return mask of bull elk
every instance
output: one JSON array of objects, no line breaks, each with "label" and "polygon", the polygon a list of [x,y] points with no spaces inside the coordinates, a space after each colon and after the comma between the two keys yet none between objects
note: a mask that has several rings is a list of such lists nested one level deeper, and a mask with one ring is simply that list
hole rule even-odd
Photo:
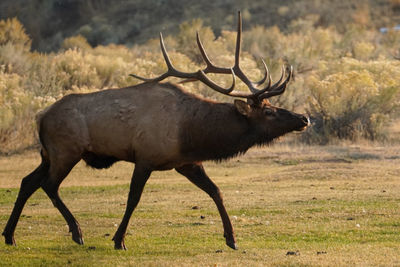
[{"label": "bull elk", "polygon": [[[204,69],[191,73],[181,72],[174,68],[166,51],[161,33],[160,38],[161,49],[168,68],[167,72],[156,78],[148,79],[135,75],[131,75],[145,82],[135,86],[83,94],[71,94],[64,97],[37,115],[37,122],[41,148],[41,164],[31,173],[23,179],[18,196],[11,214],[3,233],[6,244],[15,245],[14,232],[23,208],[27,200],[40,186],[67,222],[74,242],[83,244],[81,229],[77,221],[61,199],[58,190],[61,183],[75,165],[82,159],[90,166],[97,169],[109,168],[113,163],[121,160],[135,163],[125,212],[122,220],[113,238],[115,249],[125,249],[124,238],[131,215],[139,201],[146,182],[154,170],[167,170],[174,169],[208,194],[215,202],[222,220],[226,244],[233,249],[237,248],[232,225],[224,206],[220,190],[207,175],[202,165],[202,161],[227,159],[246,152],[251,146],[268,144],[274,139],[292,131],[301,131],[309,125],[308,117],[271,105],[267,98],[283,93],[292,75],[292,67],[283,67],[280,79],[273,84],[267,67],[264,61],[265,74],[263,79],[258,82],[251,82],[239,67],[242,27],[240,13],[239,14],[234,67],[230,68],[217,67],[209,59],[197,33],[197,43],[206,65]],[[236,98],[233,103],[221,103],[198,97],[185,91],[181,86],[159,82],[169,76],[201,81],[213,90]],[[228,88],[221,87],[207,77],[206,73],[232,74],[233,80],[232,85]],[[236,76],[245,83],[251,92],[234,91]]]}]

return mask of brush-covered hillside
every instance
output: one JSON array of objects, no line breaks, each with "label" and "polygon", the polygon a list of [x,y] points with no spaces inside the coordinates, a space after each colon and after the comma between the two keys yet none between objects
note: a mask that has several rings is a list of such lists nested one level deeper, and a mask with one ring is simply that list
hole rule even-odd
[{"label": "brush-covered hillside", "polygon": [[53,51],[58,49],[65,38],[79,34],[85,37],[92,46],[114,43],[127,45],[140,44],[157,35],[160,30],[174,35],[179,32],[178,24],[195,19],[202,19],[205,25],[210,26],[217,35],[223,30],[230,29],[235,20],[235,14],[239,9],[244,13],[245,29],[259,25],[267,27],[276,25],[280,30],[284,32],[290,28],[293,21],[311,14],[317,16],[315,25],[323,27],[334,26],[337,30],[343,32],[349,23],[355,23],[371,28],[389,27],[400,23],[400,0],[394,0],[250,0],[246,1],[234,0],[199,1],[195,0],[117,0],[113,1],[99,0],[34,0],[30,1],[22,0],[1,0],[0,5],[0,19],[15,17],[22,22],[32,40],[32,48],[39,51]]}]

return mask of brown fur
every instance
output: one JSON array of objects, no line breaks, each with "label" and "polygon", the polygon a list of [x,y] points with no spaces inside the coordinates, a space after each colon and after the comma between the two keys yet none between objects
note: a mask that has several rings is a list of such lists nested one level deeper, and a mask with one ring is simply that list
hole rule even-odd
[{"label": "brown fur", "polygon": [[269,143],[275,138],[288,132],[306,127],[309,121],[304,116],[271,106],[267,100],[251,105],[237,99],[234,104],[213,102],[185,92],[182,88],[171,84],[145,83],[133,87],[106,90],[87,94],[73,94],[66,96],[39,114],[37,119],[42,150],[42,164],[32,173],[23,179],[17,201],[3,234],[7,244],[15,244],[13,234],[24,204],[33,192],[41,186],[67,221],[74,241],[80,244],[84,243],[78,223],[58,195],[58,187],[76,163],[82,159],[89,165],[95,168],[106,168],[119,160],[130,161],[136,164],[124,217],[114,237],[115,248],[124,249],[124,236],[131,214],[138,203],[144,186],[152,171],[170,169],[174,168],[211,196],[216,204],[222,218],[227,245],[236,249],[235,240],[231,223],[223,205],[219,190],[206,175],[200,162],[207,160],[219,160],[226,159],[245,152],[252,146]]}]

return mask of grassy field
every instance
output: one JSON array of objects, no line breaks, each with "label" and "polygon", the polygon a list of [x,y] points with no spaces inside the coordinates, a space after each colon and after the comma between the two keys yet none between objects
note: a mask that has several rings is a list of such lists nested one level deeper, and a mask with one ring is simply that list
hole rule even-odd
[{"label": "grassy field", "polygon": [[[154,173],[146,186],[141,202],[133,215],[126,239],[127,251],[115,251],[111,239],[123,215],[133,164],[119,163],[104,171],[91,170],[80,163],[63,183],[61,190],[62,198],[80,222],[85,241],[84,247],[73,243],[64,220],[41,189],[28,201],[15,233],[17,247],[6,246],[1,239],[0,248],[0,266],[44,265],[59,266],[178,266],[182,265],[207,266],[368,266],[400,266],[400,146],[300,146],[276,145],[269,148],[252,150],[244,156],[220,164],[206,163],[206,170],[223,192],[226,206],[235,227],[239,250],[233,251],[225,245],[222,227],[216,207],[208,196],[174,171]],[[32,152],[8,157],[0,157],[0,226],[2,231],[13,206],[21,179],[39,164],[39,154]]]}]

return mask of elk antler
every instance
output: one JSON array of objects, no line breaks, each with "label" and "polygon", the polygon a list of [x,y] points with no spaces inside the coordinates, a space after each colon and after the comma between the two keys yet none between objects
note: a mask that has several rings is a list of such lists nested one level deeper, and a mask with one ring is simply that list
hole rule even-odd
[{"label": "elk antler", "polygon": [[[269,72],[268,68],[264,60],[262,58],[261,60],[265,71],[264,76],[260,81],[256,82],[251,82],[241,69],[239,63],[241,48],[242,20],[240,10],[238,13],[238,20],[237,35],[236,44],[235,59],[235,63],[232,69],[237,77],[243,81],[247,86],[251,92],[251,94],[241,94],[241,97],[247,98],[251,98],[255,100],[259,100],[273,96],[278,95],[283,93],[287,84],[291,78],[293,70],[292,66],[288,66],[289,72],[287,78],[282,82],[283,78],[285,75],[285,67],[282,67],[282,74],[280,79],[278,82],[271,86],[272,81]],[[198,32],[197,35],[197,43],[202,56],[207,66],[203,71],[206,73],[220,73],[227,74],[230,69],[215,66],[210,60],[206,53],[203,45],[201,41]],[[257,89],[255,85],[259,85],[263,84],[267,79],[268,81],[267,85],[262,89]]]},{"label": "elk antler", "polygon": [[166,72],[158,77],[154,78],[146,78],[133,74],[129,75],[146,82],[158,82],[168,77],[176,77],[180,78],[193,79],[201,81],[211,88],[219,92],[224,94],[228,94],[234,90],[235,84],[235,75],[232,69],[231,72],[233,80],[232,84],[230,88],[223,88],[219,86],[211,80],[206,76],[203,70],[200,70],[196,72],[191,73],[187,73],[176,70],[176,69],[172,64],[169,57],[165,47],[163,38],[160,32],[160,44],[163,55],[168,68],[167,72]]},{"label": "elk antler", "polygon": [[[226,68],[215,66],[208,57],[197,31],[196,37],[198,46],[203,59],[206,64],[206,68],[193,73],[184,73],[176,70],[173,66],[166,51],[161,32],[160,35],[160,43],[163,55],[167,65],[168,71],[158,77],[150,79],[145,78],[132,74],[129,75],[146,82],[157,82],[171,76],[182,78],[186,79],[180,83],[199,80],[203,82],[211,88],[225,95],[250,99],[257,101],[277,95],[282,94],[285,90],[287,84],[292,76],[293,69],[292,66],[287,67],[283,66],[282,69],[282,74],[278,82],[272,85],[271,86],[272,80],[268,68],[264,60],[261,59],[265,72],[263,78],[257,82],[251,82],[241,69],[239,64],[240,58],[242,36],[242,20],[240,10],[238,13],[238,21],[236,45],[235,58],[235,62],[233,68]],[[208,73],[232,74],[233,78],[233,82],[231,87],[226,89],[219,86],[209,79],[206,75]],[[250,93],[240,92],[233,92],[235,84],[235,75],[246,84],[250,91]],[[261,89],[255,88],[263,83],[267,80],[268,81],[265,87]],[[287,68],[288,70],[288,76],[284,79]]]}]

